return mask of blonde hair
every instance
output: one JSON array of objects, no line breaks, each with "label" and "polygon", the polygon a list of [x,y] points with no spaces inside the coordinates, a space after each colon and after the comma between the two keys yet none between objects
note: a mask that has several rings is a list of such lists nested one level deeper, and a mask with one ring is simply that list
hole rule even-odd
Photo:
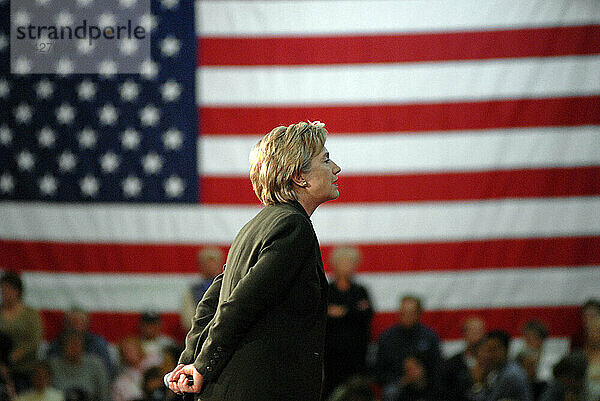
[{"label": "blonde hair", "polygon": [[199,263],[204,264],[209,260],[215,260],[219,262],[219,263],[222,261],[223,257],[223,253],[219,248],[215,247],[207,247],[198,252],[198,259]]},{"label": "blonde hair", "polygon": [[334,266],[338,264],[341,259],[346,258],[351,260],[358,265],[361,259],[361,255],[359,249],[355,247],[351,246],[344,246],[340,247],[336,247],[332,252],[330,256],[330,261]]},{"label": "blonde hair", "polygon": [[323,124],[318,122],[300,122],[287,127],[283,126],[274,128],[271,132],[266,135],[254,146],[250,155],[250,177],[254,191],[261,202],[266,205],[288,202],[297,199],[293,186],[292,178],[301,172],[305,173],[309,171],[311,160],[323,149],[328,133]]}]

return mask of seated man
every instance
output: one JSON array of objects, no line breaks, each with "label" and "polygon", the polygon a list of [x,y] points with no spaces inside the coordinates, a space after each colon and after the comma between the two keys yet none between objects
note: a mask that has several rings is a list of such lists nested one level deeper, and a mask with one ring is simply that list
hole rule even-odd
[{"label": "seated man", "polygon": [[77,331],[83,336],[84,344],[84,352],[94,355],[102,360],[108,373],[110,378],[115,378],[117,371],[117,367],[110,355],[108,342],[100,336],[91,332],[90,327],[89,315],[84,310],[77,308],[73,308],[65,314],[63,322],[63,329],[53,342],[50,343],[48,351],[48,357],[55,357],[61,354],[63,346],[65,333],[72,331]]},{"label": "seated man", "polygon": [[510,340],[510,336],[507,332],[500,330],[493,330],[487,334],[483,340],[479,354],[484,371],[484,381],[480,390],[476,395],[476,401],[497,401],[505,399],[524,401],[533,401],[526,373],[521,366],[512,361],[508,361],[508,352]]},{"label": "seated man", "polygon": [[399,315],[400,319],[399,324],[389,329],[382,334],[378,342],[375,366],[377,378],[383,393],[383,401],[395,401],[399,399],[411,399],[411,395],[433,400],[441,398],[442,359],[439,344],[439,338],[435,332],[420,322],[422,312],[421,301],[415,296],[404,296],[401,300]]},{"label": "seated man", "polygon": [[54,387],[65,392],[67,398],[71,397],[71,394],[80,394],[86,399],[93,401],[109,401],[109,379],[104,364],[98,357],[84,352],[84,339],[82,334],[76,331],[71,331],[65,334],[62,352],[59,357],[51,357],[50,364],[53,376],[52,382]]}]

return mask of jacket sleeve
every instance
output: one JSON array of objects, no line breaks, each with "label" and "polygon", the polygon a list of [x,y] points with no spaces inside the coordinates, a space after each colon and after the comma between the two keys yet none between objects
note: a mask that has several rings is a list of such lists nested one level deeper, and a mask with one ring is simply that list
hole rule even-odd
[{"label": "jacket sleeve", "polygon": [[316,238],[309,221],[302,215],[291,215],[284,218],[273,227],[264,238],[256,261],[243,278],[241,278],[227,299],[222,301],[214,319],[210,326],[207,337],[194,363],[195,368],[204,376],[205,381],[214,381],[227,363],[240,340],[245,336],[259,315],[269,308],[280,303],[285,297],[299,271],[311,261],[314,253]]},{"label": "jacket sleeve", "polygon": [[193,319],[192,326],[186,336],[185,344],[185,348],[179,359],[179,363],[189,364],[193,362],[195,350],[203,332],[213,318],[218,305],[223,273],[217,275],[210,286],[205,293],[202,299],[197,305],[195,315]]}]

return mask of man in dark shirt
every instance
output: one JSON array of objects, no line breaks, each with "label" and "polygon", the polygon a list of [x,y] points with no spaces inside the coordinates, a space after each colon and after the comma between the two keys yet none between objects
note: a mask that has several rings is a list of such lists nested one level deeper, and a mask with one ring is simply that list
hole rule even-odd
[{"label": "man in dark shirt", "polygon": [[331,259],[334,275],[329,285],[328,300],[328,309],[325,356],[325,372],[324,395],[328,394],[350,377],[365,372],[365,359],[367,348],[370,338],[370,324],[373,313],[367,291],[364,287],[356,283],[352,278],[360,260],[360,254],[357,248],[351,247],[342,247],[334,249]]},{"label": "man in dark shirt", "polygon": [[462,332],[465,343],[465,349],[452,357],[446,362],[444,377],[445,398],[449,401],[469,401],[472,397],[471,391],[474,384],[473,372],[479,368],[477,361],[477,347],[485,334],[485,323],[480,317],[471,317],[466,319],[462,327]]},{"label": "man in dark shirt", "polygon": [[482,360],[482,364],[486,373],[482,389],[476,396],[476,401],[499,401],[505,399],[524,401],[532,401],[533,399],[525,371],[517,363],[508,360],[508,351],[510,340],[510,336],[507,332],[500,330],[494,330],[487,334],[481,344],[482,349],[479,354]]},{"label": "man in dark shirt", "polygon": [[409,400],[413,399],[438,400],[441,396],[442,358],[440,351],[438,335],[420,322],[422,311],[421,301],[416,296],[402,296],[399,313],[400,317],[399,324],[389,329],[382,334],[378,342],[376,362],[376,374],[383,393],[383,401]]}]

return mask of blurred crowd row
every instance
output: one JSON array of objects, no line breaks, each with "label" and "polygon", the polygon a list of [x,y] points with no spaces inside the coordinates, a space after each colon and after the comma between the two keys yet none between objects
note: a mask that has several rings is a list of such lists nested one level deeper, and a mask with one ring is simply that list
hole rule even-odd
[{"label": "blurred crowd row", "polygon": [[[417,296],[405,294],[400,298],[397,324],[385,331],[376,339],[371,338],[372,308],[368,289],[356,282],[354,274],[360,260],[359,249],[351,247],[339,247],[332,252],[324,374],[323,401],[409,401],[413,400],[482,401],[510,400],[531,401],[600,401],[600,301],[592,298],[582,306],[582,326],[565,349],[552,349],[548,331],[542,320],[531,320],[524,325],[521,339],[512,339],[501,327],[490,330],[483,319],[475,315],[462,322],[463,348],[454,355],[444,356],[438,334],[421,322],[422,300]],[[48,342],[43,341],[41,320],[38,312],[23,302],[24,286],[18,274],[6,271],[0,279],[2,295],[0,322],[0,400],[33,401],[43,400],[104,401],[171,400],[182,399],[164,388],[163,376],[175,367],[183,346],[161,332],[161,316],[150,311],[140,314],[137,334],[125,337],[114,345],[90,330],[89,315],[82,309],[66,311],[61,332]],[[205,248],[198,254],[199,276],[183,296],[181,316],[182,326],[189,328],[197,303],[222,268],[224,256],[219,248]]]}]

